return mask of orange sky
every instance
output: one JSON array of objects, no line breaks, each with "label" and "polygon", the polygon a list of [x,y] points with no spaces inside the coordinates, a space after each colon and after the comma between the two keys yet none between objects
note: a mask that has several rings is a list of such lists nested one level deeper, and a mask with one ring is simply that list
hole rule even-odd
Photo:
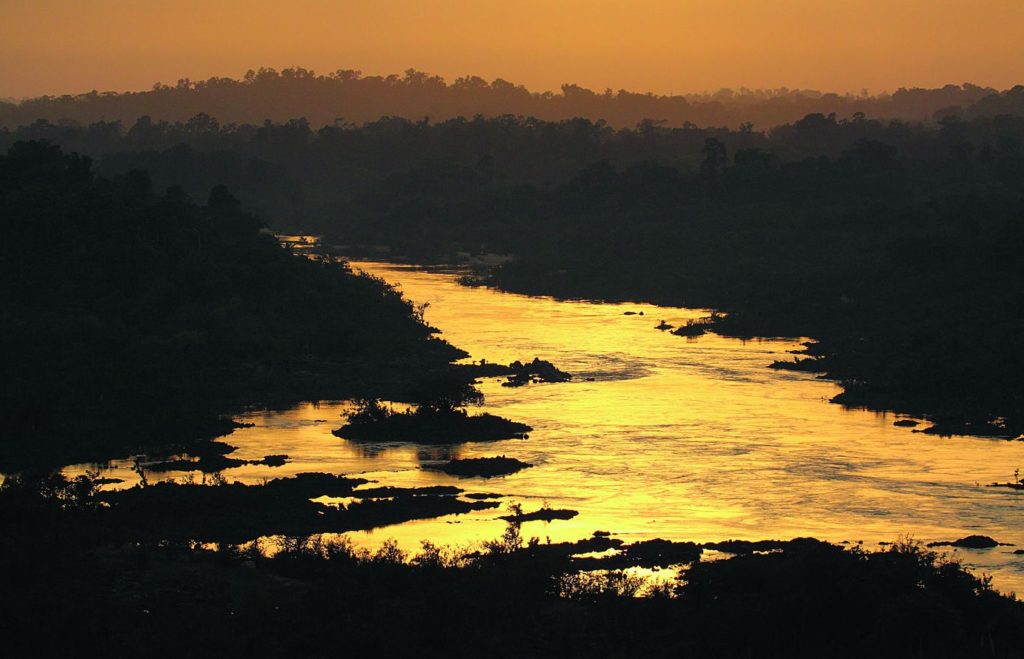
[{"label": "orange sky", "polygon": [[713,90],[723,87],[780,87],[879,92],[905,86],[936,86],[967,81],[1004,88],[1024,81],[1024,0],[762,0],[505,0],[367,0],[203,0],[2,0],[0,11],[0,97],[149,88],[155,81],[174,83],[178,78],[239,77],[249,68],[299,65],[322,72],[351,67],[372,74],[399,72],[411,67],[451,78],[466,74],[504,78],[542,91],[570,81],[599,90],[609,87],[663,93]]}]

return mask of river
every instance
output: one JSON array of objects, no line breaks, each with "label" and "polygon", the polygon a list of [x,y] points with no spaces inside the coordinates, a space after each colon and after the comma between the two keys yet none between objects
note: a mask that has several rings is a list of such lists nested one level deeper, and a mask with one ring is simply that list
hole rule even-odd
[{"label": "river", "polygon": [[[437,448],[395,444],[355,444],[333,437],[346,403],[305,404],[284,412],[255,412],[238,418],[256,425],[235,431],[226,441],[239,447],[232,457],[257,458],[271,453],[291,456],[284,467],[247,466],[225,471],[225,478],[249,482],[307,471],[358,474],[391,486],[453,484],[470,492],[499,492],[528,511],[546,504],[580,511],[573,520],[525,523],[524,534],[554,540],[576,539],[604,529],[627,541],[655,538],[698,541],[811,537],[874,548],[907,535],[920,541],[951,540],[977,532],[1024,547],[1024,500],[1018,491],[984,487],[985,483],[1011,480],[1016,467],[1024,464],[1024,443],[978,438],[939,438],[892,426],[895,417],[828,404],[839,387],[812,375],[772,370],[766,366],[801,346],[794,340],[741,341],[712,334],[690,340],[653,329],[661,319],[674,324],[705,315],[702,311],[646,305],[563,301],[458,285],[455,274],[384,263],[360,262],[352,265],[397,285],[415,304],[427,303],[425,318],[474,360],[506,362],[540,357],[575,375],[572,382],[504,388],[497,379],[483,382],[484,410],[534,426],[528,439]],[[498,536],[504,525],[493,510],[399,525],[351,535],[356,544],[376,546],[389,537],[414,550],[421,539],[462,546]],[[992,576],[998,589],[1024,593],[1024,558],[1011,547],[954,552],[967,565]],[[503,478],[456,478],[425,468],[451,458],[503,455],[535,463],[534,467]],[[105,475],[135,480],[127,463],[113,463]]]}]

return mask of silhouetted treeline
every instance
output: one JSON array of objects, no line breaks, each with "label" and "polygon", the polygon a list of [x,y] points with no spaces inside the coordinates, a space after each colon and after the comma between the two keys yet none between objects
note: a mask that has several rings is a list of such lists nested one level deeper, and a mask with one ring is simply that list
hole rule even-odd
[{"label": "silhouetted treeline", "polygon": [[[330,126],[315,130],[303,119],[257,125],[225,125],[206,113],[171,124],[143,116],[132,123],[56,124],[43,119],[0,134],[0,149],[18,140],[44,140],[97,159],[100,173],[117,176],[133,169],[147,170],[159,190],[174,184],[198,200],[215,184],[225,184],[277,228],[330,229],[356,197],[388,193],[388,186],[402,186],[421,174],[434,178],[433,193],[441,196],[442,178],[449,177],[455,197],[467,196],[467,187],[509,190],[521,185],[542,190],[567,183],[586,168],[602,161],[621,169],[658,163],[688,176],[698,174],[707,162],[706,140],[715,139],[728,162],[752,172],[759,163],[775,168],[824,156],[836,159],[865,139],[895,149],[896,160],[934,163],[950,157],[956,147],[975,151],[957,156],[981,162],[1014,154],[1020,139],[1020,118],[1009,115],[971,119],[949,116],[936,125],[868,119],[859,115],[849,120],[815,113],[766,133],[745,126],[738,129],[669,128],[648,122],[632,129],[614,129],[604,122],[581,119],[551,122],[519,117],[455,119],[437,123],[385,117],[362,126]],[[399,198],[424,192],[402,191]]]},{"label": "silhouetted treeline", "polygon": [[636,129],[616,130],[605,123],[579,119],[555,122],[509,116],[492,119],[453,119],[436,124],[388,117],[361,126],[329,126],[314,131],[304,119],[258,125],[222,125],[216,118],[201,113],[184,122],[168,123],[142,117],[130,125],[100,121],[91,125],[57,124],[42,119],[10,131],[0,131],[0,148],[19,140],[45,140],[96,158],[100,172],[114,176],[136,168],[148,171],[158,189],[174,184],[199,199],[214,185],[225,184],[277,228],[309,229],[329,226],[344,205],[393,176],[403,176],[415,169],[478,168],[494,185],[510,186],[518,184],[546,185],[566,181],[584,167],[601,159],[622,164],[655,159],[685,168],[697,167],[704,139],[715,136],[733,149],[764,145],[766,136],[751,130],[699,129],[693,127],[669,129],[646,123]]},{"label": "silhouetted treeline", "polygon": [[110,453],[161,441],[179,443],[231,429],[216,417],[245,405],[358,395],[407,395],[419,377],[448,370],[449,361],[463,354],[434,336],[408,301],[382,282],[350,273],[345,267],[289,254],[223,186],[215,186],[203,206],[189,201],[179,187],[156,195],[147,174],[134,170],[112,180],[95,176],[89,158],[62,154],[59,148],[39,142],[19,142],[0,161],[0,351],[5,374],[0,389],[0,458],[7,469],[25,462],[110,458]]},{"label": "silhouetted treeline", "polygon": [[279,122],[305,116],[314,127],[346,122],[359,124],[386,116],[439,121],[456,117],[519,115],[554,121],[579,117],[605,121],[616,127],[631,127],[644,120],[663,121],[674,126],[690,123],[700,126],[737,126],[750,121],[761,130],[796,120],[809,113],[835,113],[842,119],[860,113],[873,117],[912,120],[930,119],[937,113],[964,112],[974,117],[1022,111],[1021,86],[1003,92],[966,83],[934,89],[904,89],[875,96],[828,93],[811,90],[738,90],[722,89],[711,94],[659,95],[610,89],[594,91],[572,84],[562,85],[560,93],[538,93],[501,79],[489,82],[475,76],[460,77],[450,84],[441,77],[410,69],[402,75],[364,76],[357,70],[340,70],[324,76],[299,67],[278,71],[266,68],[247,72],[243,79],[213,78],[203,81],[179,80],[175,86],[156,84],[151,91],[118,93],[93,91],[87,94],[41,97],[16,103],[0,103],[0,126],[14,127],[41,118],[56,121],[67,119],[87,123],[103,120],[129,122],[144,114],[159,120],[183,121],[203,111],[229,123],[261,123],[267,119]]}]

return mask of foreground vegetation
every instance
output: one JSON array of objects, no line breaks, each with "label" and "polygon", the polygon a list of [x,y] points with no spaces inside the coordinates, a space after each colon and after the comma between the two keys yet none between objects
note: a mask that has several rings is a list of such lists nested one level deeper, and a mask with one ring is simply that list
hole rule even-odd
[{"label": "foreground vegetation", "polygon": [[[734,554],[732,558],[703,562],[701,544],[654,541],[626,544],[603,532],[575,543],[546,544],[526,537],[515,514],[502,537],[477,548],[456,550],[427,543],[411,557],[390,541],[374,552],[356,549],[346,541],[302,534],[275,541],[207,544],[161,532],[171,527],[136,495],[99,494],[89,478],[10,479],[0,489],[0,521],[5,529],[0,560],[8,568],[0,607],[5,651],[11,654],[123,655],[142,647],[159,656],[309,656],[344,652],[404,656],[669,656],[776,657],[809,656],[1014,657],[1024,642],[1024,605],[994,592],[985,581],[914,543],[904,542],[876,552],[847,549],[810,539],[756,543],[714,542],[708,547]],[[211,502],[223,495],[224,506],[187,508],[219,519],[223,527],[250,502],[235,499],[235,485],[176,485],[184,492],[204,487]],[[679,571],[680,579],[651,583],[625,568],[658,568],[667,576]],[[343,478],[323,478],[319,489],[350,486]],[[267,483],[268,491],[301,485]],[[156,514],[160,524],[146,525],[149,514]]]}]

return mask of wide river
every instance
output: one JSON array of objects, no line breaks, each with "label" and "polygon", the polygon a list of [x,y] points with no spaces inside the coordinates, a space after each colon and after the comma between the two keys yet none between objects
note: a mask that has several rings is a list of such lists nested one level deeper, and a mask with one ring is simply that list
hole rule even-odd
[{"label": "wide river", "polygon": [[[483,382],[484,410],[533,425],[528,439],[437,448],[398,444],[354,444],[330,435],[342,422],[343,403],[304,405],[285,412],[253,413],[239,418],[256,426],[238,430],[225,440],[239,448],[231,457],[256,458],[269,454],[289,454],[290,463],[278,468],[248,466],[223,472],[229,480],[251,481],[309,471],[358,474],[386,485],[419,486],[451,483],[470,492],[499,492],[528,511],[547,504],[580,511],[573,520],[526,523],[523,533],[553,540],[576,539],[604,529],[628,541],[653,538],[699,541],[807,537],[861,544],[868,550],[905,536],[926,542],[980,533],[1024,548],[1024,498],[1013,490],[983,487],[987,482],[1012,480],[1014,468],[1024,465],[1024,443],[974,438],[936,438],[893,426],[894,416],[841,408],[826,401],[840,389],[811,375],[771,370],[767,365],[801,346],[794,340],[739,341],[710,334],[692,341],[653,329],[660,319],[673,324],[703,315],[700,311],[644,305],[563,301],[460,286],[454,274],[381,263],[353,263],[354,267],[387,279],[417,304],[428,303],[426,319],[474,360],[505,362],[541,357],[574,374],[573,382],[504,388],[497,379]],[[376,545],[389,537],[414,550],[421,539],[463,545],[498,536],[504,525],[494,510],[398,525],[350,536],[358,545]],[[955,552],[964,563],[992,576],[998,589],[1024,593],[1024,556],[1013,554],[1015,546]],[[455,478],[425,468],[448,458],[503,455],[534,463],[534,467],[504,478]],[[135,481],[126,463],[114,463],[110,474]]]}]

